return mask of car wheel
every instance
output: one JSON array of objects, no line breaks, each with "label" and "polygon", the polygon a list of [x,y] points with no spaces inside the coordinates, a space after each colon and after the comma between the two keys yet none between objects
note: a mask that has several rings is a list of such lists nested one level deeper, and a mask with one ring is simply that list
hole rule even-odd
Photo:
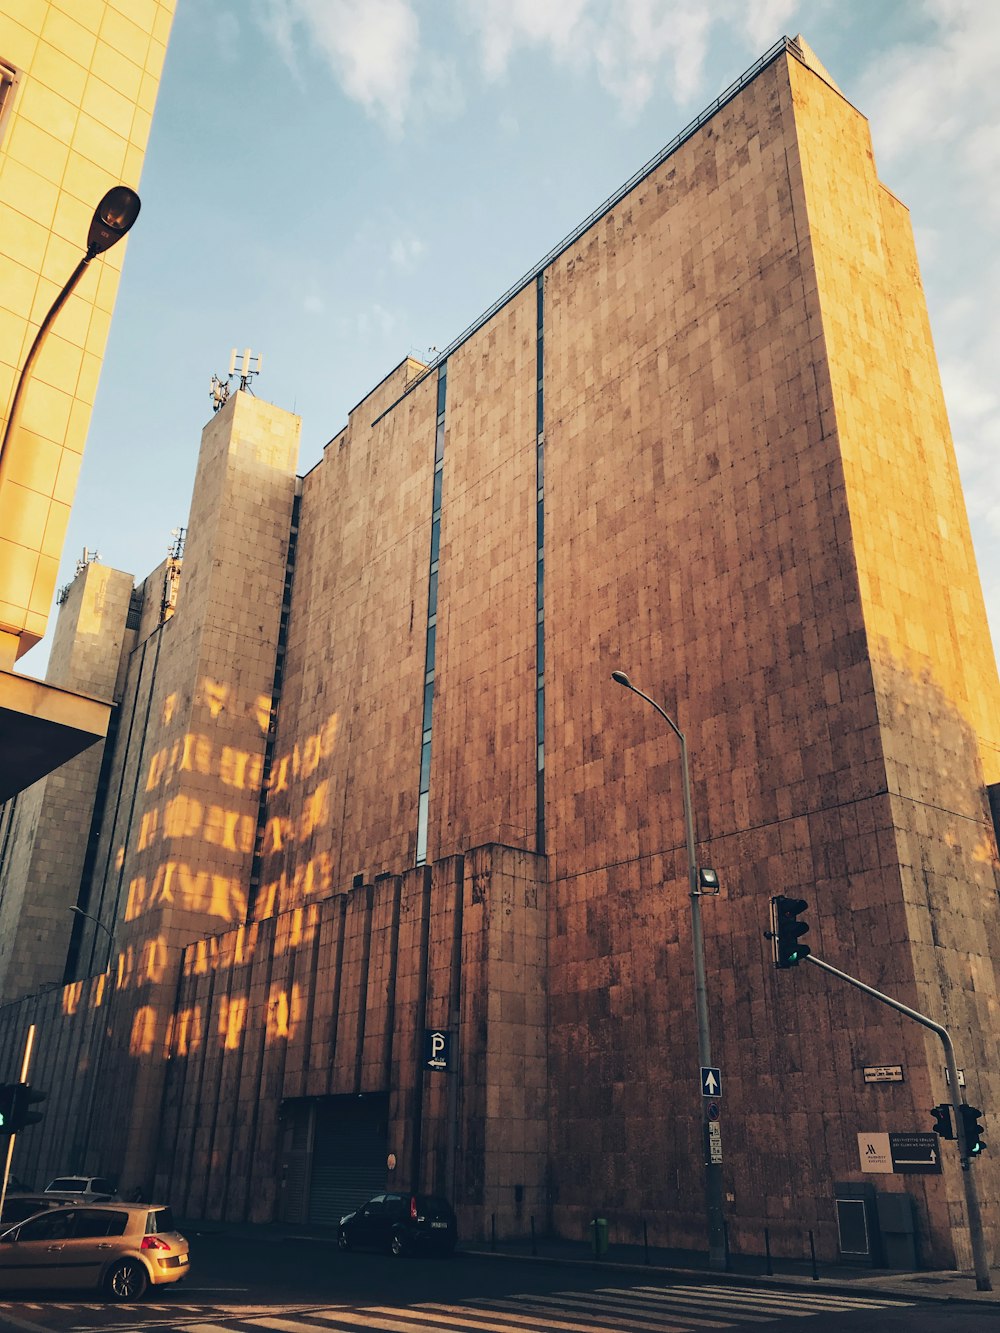
[{"label": "car wheel", "polygon": [[400,1257],[405,1254],[407,1248],[405,1239],[402,1233],[398,1230],[394,1230],[391,1236],[389,1249],[391,1254],[395,1257]]},{"label": "car wheel", "polygon": [[345,1228],[341,1227],[338,1231],[338,1235],[337,1240],[339,1249],[343,1251],[347,1251],[351,1249],[351,1243],[349,1235]]},{"label": "car wheel", "polygon": [[149,1285],[148,1273],[140,1261],[133,1259],[125,1259],[114,1265],[107,1275],[105,1282],[105,1291],[108,1298],[113,1301],[124,1302],[142,1299]]}]

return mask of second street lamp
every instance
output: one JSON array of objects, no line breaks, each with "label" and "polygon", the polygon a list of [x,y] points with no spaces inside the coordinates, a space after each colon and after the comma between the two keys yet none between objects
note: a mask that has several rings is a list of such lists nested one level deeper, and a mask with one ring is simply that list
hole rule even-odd
[{"label": "second street lamp", "polygon": [[[699,1058],[702,1069],[712,1069],[711,1047],[700,901],[704,894],[718,894],[718,876],[708,868],[699,869],[697,865],[686,736],[662,707],[635,686],[625,672],[617,670],[612,673],[612,679],[644,700],[664,719],[679,741],[681,750],[683,799],[694,959],[695,995]],[[699,1094],[702,1105],[702,1149],[704,1157],[706,1205],[710,1267],[720,1269],[726,1268],[725,1229],[722,1208],[722,1184],[721,1161],[713,1161],[709,1143],[706,1099]]]}]

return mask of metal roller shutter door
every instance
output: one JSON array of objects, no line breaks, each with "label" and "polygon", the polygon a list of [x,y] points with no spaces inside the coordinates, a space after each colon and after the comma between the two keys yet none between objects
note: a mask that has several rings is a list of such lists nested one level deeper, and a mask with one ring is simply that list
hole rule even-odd
[{"label": "metal roller shutter door", "polygon": [[371,1196],[386,1189],[387,1127],[388,1097],[366,1097],[362,1098],[327,1098],[317,1102],[309,1198],[309,1223],[316,1225],[336,1225],[341,1217]]}]

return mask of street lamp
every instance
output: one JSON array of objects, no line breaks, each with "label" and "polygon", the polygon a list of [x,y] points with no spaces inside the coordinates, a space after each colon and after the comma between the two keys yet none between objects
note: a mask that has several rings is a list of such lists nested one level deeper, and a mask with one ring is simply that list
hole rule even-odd
[{"label": "street lamp", "polygon": [[[711,1048],[700,902],[701,896],[718,894],[719,888],[718,874],[708,867],[697,867],[686,736],[662,707],[633,684],[624,671],[612,671],[612,679],[647,702],[667,723],[680,742],[682,767],[682,780],[695,978],[695,1005],[697,1022],[699,1060],[703,1070],[712,1068]],[[702,1144],[705,1162],[705,1185],[710,1267],[723,1269],[726,1265],[725,1234],[722,1207],[722,1181],[721,1162],[712,1160],[707,1133],[707,1106],[710,1100],[703,1097]]]},{"label": "street lamp", "polygon": [[96,917],[73,904],[68,910],[75,913],[79,916],[88,920],[105,932],[108,937],[110,942],[108,959],[105,971],[110,970],[115,941],[113,932],[101,921]]},{"label": "street lamp", "polygon": [[8,441],[12,437],[19,414],[22,391],[28,381],[44,340],[55,319],[92,259],[118,242],[128,231],[136,220],[141,206],[138,194],[128,187],[120,185],[112,188],[104,196],[96,208],[89,228],[86,251],[53,303],[39,328],[18,379],[0,447],[0,463]]}]

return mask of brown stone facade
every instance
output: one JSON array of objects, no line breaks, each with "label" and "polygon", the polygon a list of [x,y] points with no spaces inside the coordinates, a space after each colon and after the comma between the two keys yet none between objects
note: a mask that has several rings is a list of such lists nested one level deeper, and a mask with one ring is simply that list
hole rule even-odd
[{"label": "brown stone facade", "polygon": [[[186,1216],[328,1221],[349,1180],[343,1161],[371,1153],[367,1179],[440,1189],[454,1197],[466,1237],[543,1230],[579,1238],[599,1210],[619,1240],[705,1246],[701,1093],[678,741],[652,710],[610,680],[622,668],[678,722],[690,748],[698,863],[717,869],[723,891],[702,903],[713,1059],[722,1068],[725,1214],[733,1250],[759,1254],[767,1227],[775,1253],[836,1255],[835,1182],[911,1194],[923,1264],[968,1263],[959,1164],[946,1144],[941,1175],[864,1175],[857,1135],[930,1130],[929,1107],[946,1098],[941,1050],[921,1029],[807,966],[776,973],[765,936],[771,894],[805,897],[813,952],[950,1027],[975,1105],[999,1107],[996,958],[1000,956],[997,846],[985,786],[997,780],[999,689],[906,213],[876,176],[867,126],[802,46],[788,45],[429,369],[408,358],[356,407],[313,471],[295,480],[296,419],[239,393],[206,430],[175,614],[145,621],[131,655],[97,865],[101,921],[117,936],[112,973],[0,1011],[7,1069],[32,1005],[45,1019],[36,1081],[63,1087],[59,1050],[89,1051],[95,1130],[85,1146],[59,1128],[23,1141],[25,1173],[68,1167],[67,1152],[168,1196]],[[991,1238],[997,1240],[997,1167],[976,1161]],[[426,1065],[427,1032],[450,1037],[450,1073]],[[904,1082],[865,1084],[865,1066],[901,1064]]]}]

